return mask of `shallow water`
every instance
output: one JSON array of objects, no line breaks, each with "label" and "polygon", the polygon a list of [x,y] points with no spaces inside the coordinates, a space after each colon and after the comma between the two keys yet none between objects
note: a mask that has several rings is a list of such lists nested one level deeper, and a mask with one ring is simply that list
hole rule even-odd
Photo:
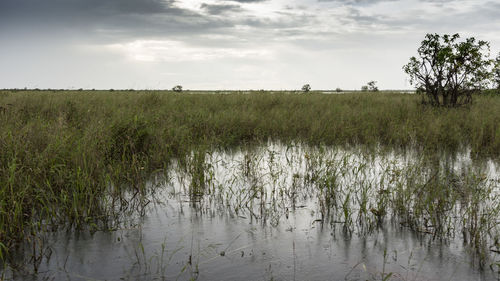
[{"label": "shallow water", "polygon": [[[328,148],[312,148],[271,144],[265,147],[242,149],[230,152],[193,153],[184,166],[175,162],[168,176],[151,179],[150,188],[154,190],[154,200],[143,217],[116,231],[89,233],[61,232],[48,234],[45,239],[46,253],[36,275],[29,274],[30,266],[26,266],[26,273],[6,271],[9,278],[37,280],[307,280],[382,280],[390,274],[387,280],[498,280],[499,275],[489,269],[489,265],[500,259],[494,252],[490,253],[485,269],[481,270],[472,249],[464,245],[459,234],[437,240],[429,233],[412,231],[390,215],[375,224],[373,216],[357,223],[360,207],[357,192],[367,191],[368,206],[373,207],[378,203],[375,198],[381,184],[388,188],[393,185],[387,176],[415,163],[419,155],[390,153],[382,155]],[[472,164],[477,172],[486,176],[497,190],[498,166],[490,161],[475,163],[463,155],[438,163],[459,174],[470,171]],[[326,213],[324,197],[317,189],[319,182],[336,177],[340,187],[335,191],[340,203],[347,204],[352,213],[347,217],[341,207],[330,207]],[[345,223],[349,218],[354,221],[349,225]]]}]

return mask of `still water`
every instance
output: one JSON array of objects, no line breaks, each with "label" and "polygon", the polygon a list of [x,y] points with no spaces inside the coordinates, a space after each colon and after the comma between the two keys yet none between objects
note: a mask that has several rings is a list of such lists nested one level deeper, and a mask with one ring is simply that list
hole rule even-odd
[{"label": "still water", "polygon": [[[316,148],[272,143],[266,146],[225,151],[194,153],[184,163],[174,162],[168,175],[156,175],[149,184],[149,189],[153,190],[142,216],[132,219],[116,230],[104,232],[64,232],[48,233],[44,240],[45,250],[37,274],[33,274],[30,266],[18,271],[5,270],[7,279],[26,280],[499,280],[494,263],[500,260],[495,251],[489,251],[482,268],[472,248],[464,244],[460,232],[460,225],[449,228],[457,232],[440,238],[432,234],[432,228],[415,231],[407,227],[388,210],[383,219],[361,214],[362,197],[370,210],[378,206],[380,199],[378,194],[397,185],[391,175],[416,171],[410,168],[418,161],[419,155],[415,153],[372,153],[331,148]],[[437,169],[446,169],[458,175],[474,172],[487,178],[486,182],[498,193],[499,166],[491,161],[473,161],[464,154],[451,157],[436,164]],[[320,187],[334,180],[335,191],[328,194],[329,201]],[[461,223],[460,211],[450,213],[449,223]],[[488,248],[494,242],[488,240]]]}]

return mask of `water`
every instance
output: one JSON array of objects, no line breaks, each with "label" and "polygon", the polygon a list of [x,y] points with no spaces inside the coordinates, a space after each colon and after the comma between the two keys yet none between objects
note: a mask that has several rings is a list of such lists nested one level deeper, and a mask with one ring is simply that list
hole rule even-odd
[{"label": "water", "polygon": [[[361,198],[367,198],[368,209],[379,208],[380,192],[395,185],[388,175],[403,171],[409,173],[414,170],[407,168],[418,162],[418,155],[391,153],[382,155],[328,148],[312,148],[271,144],[263,147],[243,149],[227,152],[193,153],[185,166],[175,162],[167,178],[159,175],[151,181],[149,188],[154,191],[145,215],[115,231],[90,233],[86,232],[65,232],[49,233],[44,239],[44,257],[39,265],[38,274],[32,274],[32,267],[27,263],[24,270],[12,272],[6,269],[7,277],[20,280],[269,280],[382,280],[389,275],[388,280],[499,280],[498,275],[488,267],[500,258],[491,250],[484,269],[480,269],[478,258],[473,248],[464,244],[459,233],[439,239],[428,233],[434,231],[432,227],[414,231],[389,214],[380,222],[370,211],[360,220]],[[462,155],[437,164],[459,174],[471,171],[472,160]],[[481,165],[474,164],[476,172],[488,178],[487,182],[498,190],[498,166],[485,160]],[[333,179],[338,180],[335,192],[327,196],[317,189]],[[325,198],[337,198],[329,204]],[[461,221],[457,216],[449,222]],[[366,197],[358,195],[364,190]]]}]

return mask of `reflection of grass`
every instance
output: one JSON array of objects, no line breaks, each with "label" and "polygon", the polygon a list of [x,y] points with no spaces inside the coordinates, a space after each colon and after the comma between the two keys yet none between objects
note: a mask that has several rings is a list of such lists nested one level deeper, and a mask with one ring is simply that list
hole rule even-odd
[{"label": "reflection of grass", "polygon": [[[0,258],[9,257],[7,249],[11,249],[44,232],[60,228],[89,229],[114,229],[124,213],[148,205],[145,181],[152,171],[167,169],[175,157],[190,174],[190,188],[192,199],[213,193],[211,168],[206,163],[206,151],[213,147],[228,147],[272,139],[286,141],[301,141],[311,144],[361,144],[374,148],[380,144],[388,148],[413,147],[427,151],[456,150],[469,146],[473,152],[498,157],[500,152],[500,111],[500,99],[492,96],[479,97],[470,109],[433,109],[419,107],[417,96],[388,93],[337,95],[274,93],[192,95],[159,92],[91,91],[62,92],[39,91],[1,91],[0,104],[4,109],[0,114]],[[415,229],[424,230],[432,228],[431,233],[446,234],[453,227],[445,213],[456,204],[461,204],[468,242],[476,244],[482,241],[481,233],[490,232],[494,225],[489,223],[498,215],[480,204],[490,192],[470,186],[481,186],[480,176],[466,175],[457,182],[443,171],[438,171],[438,178],[431,178],[429,172],[419,168],[413,173],[405,170],[386,188],[389,192],[373,193],[373,189],[359,184],[355,190],[338,189],[342,184],[341,176],[346,171],[331,167],[325,172],[320,164],[318,170],[305,175],[304,181],[321,185],[323,210],[332,213],[332,207],[342,208],[342,220],[350,232],[355,221],[377,221],[390,211],[406,218],[405,223]],[[266,193],[261,180],[254,172],[257,166],[251,163],[253,156],[249,154],[243,173],[253,185],[244,187],[251,193],[234,192],[240,201],[239,208],[247,208],[253,217],[264,217],[274,224],[279,221],[275,211],[284,207],[283,192],[295,198],[303,185],[295,184],[295,191],[278,186],[279,170],[269,161],[274,193]],[[378,200],[376,206],[368,201],[374,193]]]},{"label": "reflection of grass", "polygon": [[[309,204],[317,214],[315,222],[334,226],[341,225],[344,234],[368,235],[377,229],[385,227],[387,222],[404,227],[439,240],[460,237],[478,256],[482,267],[489,259],[488,246],[497,241],[500,234],[497,221],[500,210],[500,202],[497,197],[499,183],[486,178],[480,168],[464,165],[459,169],[451,162],[426,156],[402,162],[383,154],[378,154],[376,161],[366,155],[370,152],[334,151],[322,147],[298,150],[302,157],[294,157],[295,161],[289,161],[283,154],[279,160],[280,151],[270,154],[266,150],[242,153],[240,158],[234,160],[242,163],[222,173],[227,178],[221,184],[216,173],[213,182],[222,186],[217,192],[210,194],[206,204],[213,204],[211,208],[233,211],[238,214],[249,214],[251,218],[273,225],[278,224],[297,205]],[[280,165],[258,165],[259,162],[268,163],[271,157]],[[217,170],[217,161],[224,161],[215,157],[209,165]],[[260,182],[259,193],[255,192],[255,182]],[[302,163],[304,168],[299,171],[293,169]]]}]

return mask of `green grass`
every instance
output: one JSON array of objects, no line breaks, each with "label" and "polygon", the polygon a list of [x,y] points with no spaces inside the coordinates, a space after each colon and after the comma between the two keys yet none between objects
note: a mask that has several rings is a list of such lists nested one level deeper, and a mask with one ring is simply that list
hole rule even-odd
[{"label": "green grass", "polygon": [[[448,109],[424,107],[419,104],[420,96],[392,93],[352,93],[344,95],[305,94],[281,92],[229,93],[217,94],[179,93],[151,91],[12,91],[0,91],[0,162],[0,257],[5,257],[10,249],[34,237],[39,233],[61,227],[96,230],[116,227],[119,215],[132,208],[125,196],[125,191],[145,196],[144,182],[152,172],[167,169],[173,158],[183,161],[196,148],[225,148],[271,140],[303,142],[312,145],[363,145],[368,148],[415,149],[430,153],[471,149],[472,155],[498,159],[500,155],[500,97],[492,95],[478,96],[469,108]],[[201,176],[193,180],[193,187],[204,181],[202,154],[189,166]],[[192,196],[203,195],[203,189],[196,189]],[[349,206],[345,204],[346,219],[349,215]]]},{"label": "green grass", "polygon": [[[175,94],[168,92],[118,92],[85,91],[69,92],[22,92],[10,93],[4,91],[0,97],[0,106],[8,108],[2,117],[4,134],[16,130],[16,137],[39,129],[35,143],[43,148],[47,140],[42,134],[57,131],[56,139],[90,137],[92,141],[84,140],[85,144],[104,145],[114,157],[121,153],[134,154],[156,150],[159,141],[166,143],[170,151],[179,152],[188,144],[206,143],[227,146],[271,138],[286,140],[299,140],[314,144],[380,144],[388,146],[408,147],[415,145],[422,148],[439,150],[471,147],[474,153],[498,156],[500,152],[499,126],[500,122],[500,98],[493,96],[476,97],[474,105],[469,108],[448,109],[420,107],[418,96],[393,93],[364,93],[340,95],[270,93],[236,94]],[[128,147],[121,147],[123,142],[128,142]],[[97,135],[101,139],[92,139],[93,134]]]}]

